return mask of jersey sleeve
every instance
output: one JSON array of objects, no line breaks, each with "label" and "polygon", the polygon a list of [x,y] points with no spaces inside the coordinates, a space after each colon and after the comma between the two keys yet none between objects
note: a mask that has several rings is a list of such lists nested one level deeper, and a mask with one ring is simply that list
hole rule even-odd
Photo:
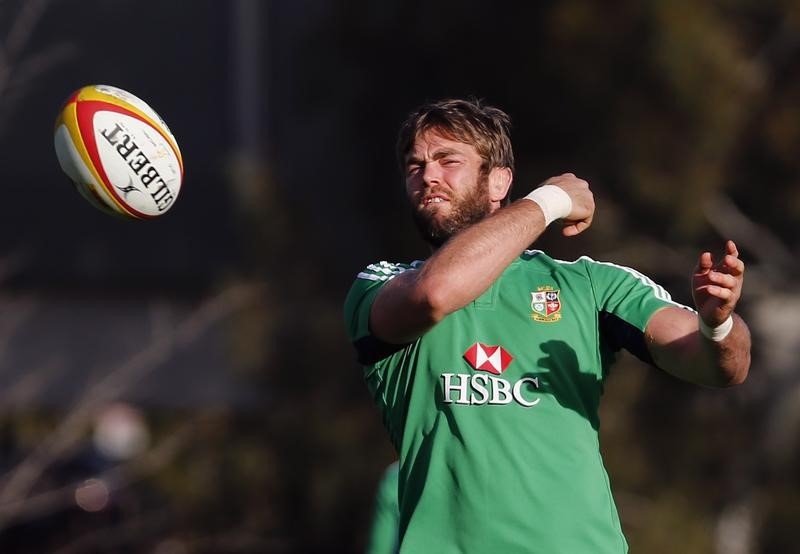
[{"label": "jersey sleeve", "polygon": [[644,331],[652,315],[661,308],[672,306],[694,311],[689,307],[673,301],[669,293],[661,286],[645,275],[631,268],[606,262],[597,262],[588,258],[584,258],[592,286],[597,307],[601,332],[608,345],[615,351],[624,348],[645,362],[654,364],[644,340]]},{"label": "jersey sleeve", "polygon": [[372,304],[383,286],[390,280],[401,273],[413,267],[413,265],[391,263],[383,261],[370,265],[358,274],[345,300],[344,309],[345,322],[349,338],[356,350],[359,363],[363,365],[370,365],[401,349],[405,345],[397,345],[384,342],[373,336],[370,330],[369,321]]}]

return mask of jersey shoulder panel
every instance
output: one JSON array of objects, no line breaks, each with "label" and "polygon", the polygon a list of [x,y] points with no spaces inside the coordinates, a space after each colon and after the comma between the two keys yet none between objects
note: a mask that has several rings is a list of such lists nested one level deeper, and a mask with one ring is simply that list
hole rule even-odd
[{"label": "jersey shoulder panel", "polygon": [[528,262],[533,267],[540,270],[558,272],[566,276],[575,277],[588,280],[590,278],[584,266],[584,262],[583,258],[572,261],[561,260],[552,257],[540,250],[530,249],[523,252],[521,258],[524,262]]},{"label": "jersey shoulder panel", "polygon": [[359,280],[374,281],[386,281],[405,271],[417,268],[422,265],[423,261],[414,261],[409,264],[384,261],[380,261],[369,265],[357,275],[356,282]]},{"label": "jersey shoulder panel", "polygon": [[652,313],[665,306],[673,306],[695,311],[689,307],[674,301],[668,291],[649,277],[635,269],[615,263],[595,260],[588,256],[583,256],[573,261],[554,259],[537,250],[527,250],[524,255],[531,259],[535,259],[544,266],[550,265],[560,271],[581,275],[588,280],[592,289],[592,293],[598,312],[608,312],[629,322],[642,330]]},{"label": "jersey shoulder panel", "polygon": [[354,341],[365,336],[369,335],[369,315],[372,303],[383,285],[396,276],[410,269],[415,269],[421,266],[423,262],[415,261],[409,264],[381,261],[369,265],[358,273],[345,299],[344,306],[344,314],[346,326],[350,340]]},{"label": "jersey shoulder panel", "polygon": [[646,275],[633,268],[611,262],[597,261],[586,255],[575,261],[583,265],[590,279],[599,311],[609,313],[643,330],[653,313],[663,307],[672,306],[694,311],[693,309],[673,300],[669,292],[662,286]]}]

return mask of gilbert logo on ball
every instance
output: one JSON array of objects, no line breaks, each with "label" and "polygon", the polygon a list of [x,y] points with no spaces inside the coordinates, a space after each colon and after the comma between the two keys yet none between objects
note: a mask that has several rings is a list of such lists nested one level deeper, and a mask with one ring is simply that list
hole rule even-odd
[{"label": "gilbert logo on ball", "polygon": [[183,161],[177,142],[165,123],[151,107],[139,98],[119,88],[103,85],[89,85],[76,90],[66,101],[55,123],[55,149],[60,166],[83,196],[95,207],[110,214],[135,219],[149,219],[163,214],[173,206],[181,189],[183,174]]}]

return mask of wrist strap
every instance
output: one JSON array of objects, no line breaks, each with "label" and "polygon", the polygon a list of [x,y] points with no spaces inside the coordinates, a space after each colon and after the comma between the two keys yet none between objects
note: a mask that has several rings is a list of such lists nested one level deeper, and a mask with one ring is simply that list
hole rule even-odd
[{"label": "wrist strap", "polygon": [[537,203],[540,207],[544,215],[546,226],[554,221],[568,216],[572,210],[572,201],[568,193],[558,186],[552,185],[544,185],[535,189],[523,198]]},{"label": "wrist strap", "polygon": [[731,332],[733,325],[733,319],[731,315],[726,320],[718,326],[712,328],[707,325],[699,315],[698,316],[699,329],[703,336],[715,342],[721,341]]}]

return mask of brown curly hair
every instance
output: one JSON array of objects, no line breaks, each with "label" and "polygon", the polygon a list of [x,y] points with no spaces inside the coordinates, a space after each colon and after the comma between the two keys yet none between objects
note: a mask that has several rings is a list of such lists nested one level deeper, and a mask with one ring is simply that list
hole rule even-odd
[{"label": "brown curly hair", "polygon": [[[511,118],[500,109],[488,105],[478,99],[444,99],[422,105],[410,114],[400,128],[396,148],[397,160],[402,169],[405,164],[405,159],[412,148],[416,138],[428,131],[434,130],[446,138],[473,145],[482,159],[481,174],[486,176],[492,168],[505,168],[514,169],[514,158],[510,135]],[[506,203],[510,196],[506,195]]]}]

